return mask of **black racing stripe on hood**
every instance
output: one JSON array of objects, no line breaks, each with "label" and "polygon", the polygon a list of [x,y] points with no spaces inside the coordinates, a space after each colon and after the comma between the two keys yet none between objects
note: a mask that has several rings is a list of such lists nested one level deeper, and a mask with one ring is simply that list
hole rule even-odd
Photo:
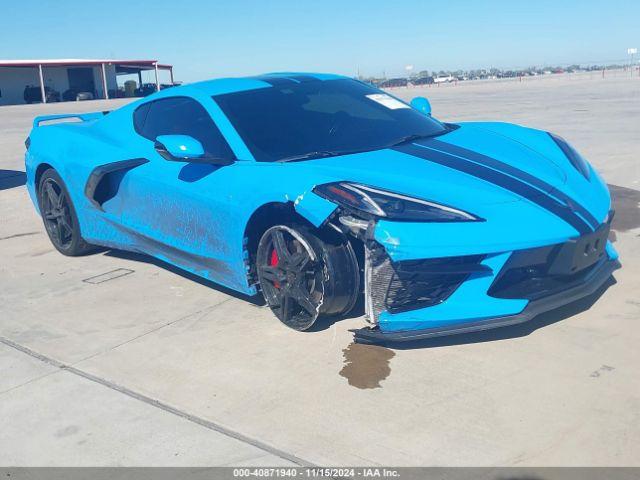
[{"label": "black racing stripe on hood", "polygon": [[392,148],[397,151],[424,159],[468,174],[508,190],[536,204],[557,216],[573,227],[582,235],[592,232],[591,227],[569,207],[560,203],[532,186],[518,179],[488,167],[450,154],[426,147],[413,144],[406,144]]},{"label": "black racing stripe on hood", "polygon": [[557,198],[573,209],[585,219],[594,230],[600,225],[597,219],[584,207],[572,198],[565,194],[546,182],[530,174],[511,165],[493,158],[471,150],[436,139],[427,139],[429,140],[417,142],[417,144],[434,148],[443,152],[459,156],[479,163],[510,175],[528,183],[540,189]]}]

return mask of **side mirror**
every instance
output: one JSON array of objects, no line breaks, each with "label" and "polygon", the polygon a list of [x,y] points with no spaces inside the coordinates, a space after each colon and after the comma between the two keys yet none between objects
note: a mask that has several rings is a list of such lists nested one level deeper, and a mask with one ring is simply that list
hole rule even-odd
[{"label": "side mirror", "polygon": [[429,102],[426,98],[422,97],[416,97],[411,100],[410,104],[412,108],[428,116],[432,115],[431,114],[431,106]]},{"label": "side mirror", "polygon": [[219,165],[228,165],[234,162],[228,159],[217,158],[206,155],[202,143],[190,136],[186,135],[161,135],[156,138],[154,146],[155,150],[164,158],[169,161],[173,161],[210,164]]}]

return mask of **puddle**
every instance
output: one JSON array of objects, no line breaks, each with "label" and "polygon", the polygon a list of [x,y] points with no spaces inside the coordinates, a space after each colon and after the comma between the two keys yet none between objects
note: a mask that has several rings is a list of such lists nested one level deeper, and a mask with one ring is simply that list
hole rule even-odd
[{"label": "puddle", "polygon": [[344,365],[339,374],[348,380],[349,385],[361,389],[368,389],[381,388],[380,382],[386,379],[391,373],[389,362],[395,356],[395,352],[387,348],[379,346],[351,343],[348,347],[343,350]]},{"label": "puddle", "polygon": [[640,191],[624,187],[612,185],[608,185],[612,197],[613,207],[616,211],[612,226],[612,230],[619,232],[625,232],[632,229],[640,228]]}]

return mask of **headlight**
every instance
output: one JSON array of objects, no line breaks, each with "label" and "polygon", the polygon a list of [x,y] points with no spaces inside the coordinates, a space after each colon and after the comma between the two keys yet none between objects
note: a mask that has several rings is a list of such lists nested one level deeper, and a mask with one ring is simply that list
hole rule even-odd
[{"label": "headlight", "polygon": [[366,186],[347,182],[335,182],[316,186],[312,191],[322,197],[349,209],[362,213],[368,216],[380,217],[400,221],[433,222],[447,222],[482,221],[482,219],[461,210],[444,205]]},{"label": "headlight", "polygon": [[570,145],[566,140],[559,136],[551,133],[548,133],[554,141],[563,152],[567,158],[576,169],[588,180],[590,177],[590,170],[588,162],[583,158],[581,154]]}]

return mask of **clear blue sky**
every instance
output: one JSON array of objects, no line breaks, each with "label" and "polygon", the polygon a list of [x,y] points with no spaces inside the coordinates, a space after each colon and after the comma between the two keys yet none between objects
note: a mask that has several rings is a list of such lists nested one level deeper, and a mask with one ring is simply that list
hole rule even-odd
[{"label": "clear blue sky", "polygon": [[123,0],[18,0],[1,2],[0,58],[154,58],[174,65],[177,79],[191,81],[213,77],[252,74],[270,71],[327,71],[352,75],[359,71],[364,75],[399,75],[408,63],[418,70],[488,67],[520,67],[535,65],[625,60],[627,47],[640,47],[640,0],[494,0],[490,1],[422,0],[385,1],[289,0],[163,0],[145,1]]}]

